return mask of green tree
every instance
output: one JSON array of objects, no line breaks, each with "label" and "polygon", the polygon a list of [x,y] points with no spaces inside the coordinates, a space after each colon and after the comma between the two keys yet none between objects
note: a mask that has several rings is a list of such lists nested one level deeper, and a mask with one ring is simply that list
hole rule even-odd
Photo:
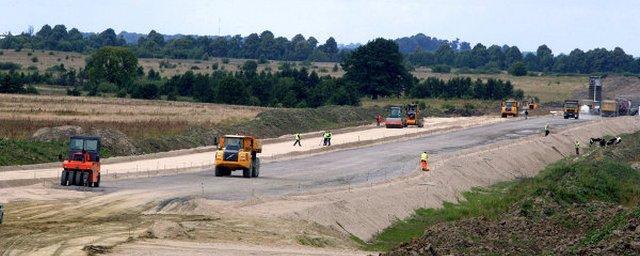
[{"label": "green tree", "polygon": [[102,47],[88,59],[86,68],[89,76],[89,81],[94,84],[97,84],[103,81],[115,84],[121,87],[127,87],[132,84],[135,78],[138,65],[138,60],[129,48],[119,47]]},{"label": "green tree", "polygon": [[403,57],[399,50],[398,46],[394,41],[379,38],[367,43],[366,45],[358,47],[347,59],[343,61],[342,66],[345,71],[345,78],[349,81],[353,82],[359,86],[362,93],[376,99],[380,96],[399,95],[407,88],[409,87],[412,80],[410,75],[403,64]]},{"label": "green tree", "polygon": [[523,76],[527,74],[527,72],[526,65],[522,62],[516,62],[510,67],[509,72],[511,75],[518,76]]}]

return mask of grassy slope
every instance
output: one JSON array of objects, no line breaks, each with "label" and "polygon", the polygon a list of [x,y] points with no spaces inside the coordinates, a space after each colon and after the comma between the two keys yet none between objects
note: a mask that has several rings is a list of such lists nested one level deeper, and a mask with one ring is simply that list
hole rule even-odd
[{"label": "grassy slope", "polygon": [[[385,230],[368,243],[362,243],[366,250],[387,251],[420,236],[432,226],[442,226],[431,231],[437,234],[431,238],[438,243],[438,230],[459,230],[457,225],[464,227],[465,220],[475,223],[485,220],[494,224],[508,218],[508,213],[516,211],[520,217],[535,224],[551,218],[553,223],[561,226],[579,223],[588,227],[581,236],[580,242],[570,249],[574,252],[608,242],[613,231],[622,227],[630,216],[640,217],[640,173],[626,162],[637,162],[640,149],[640,132],[622,137],[624,142],[621,147],[610,150],[595,149],[590,156],[582,157],[577,161],[570,159],[563,160],[548,167],[536,177],[510,182],[504,182],[488,188],[478,188],[464,194],[466,201],[458,203],[445,203],[442,209],[418,209],[413,217],[398,222]],[[625,210],[591,223],[587,220],[573,218],[570,213],[575,212],[574,206],[598,204],[599,203],[623,206]],[[549,206],[545,204],[555,204],[559,207],[551,213],[545,212]],[[455,254],[471,252],[460,250],[447,251]],[[524,242],[515,246],[527,246]],[[474,251],[475,254],[483,251]],[[478,242],[481,246],[484,242]]]}]

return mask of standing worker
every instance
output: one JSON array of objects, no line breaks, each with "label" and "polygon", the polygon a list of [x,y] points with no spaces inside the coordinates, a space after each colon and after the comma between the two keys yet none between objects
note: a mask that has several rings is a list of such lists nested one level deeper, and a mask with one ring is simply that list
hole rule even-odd
[{"label": "standing worker", "polygon": [[0,204],[0,224],[4,223],[3,222],[3,213],[4,209],[3,208],[3,204]]},{"label": "standing worker", "polygon": [[580,145],[579,141],[577,140],[576,139],[575,144],[576,155],[580,155],[579,151]]},{"label": "standing worker", "polygon": [[376,120],[377,126],[380,126],[382,119],[382,117],[379,112],[378,114],[377,112],[376,116]]},{"label": "standing worker", "polygon": [[326,130],[323,134],[323,141],[322,145],[325,146],[327,146],[328,142],[328,133]]},{"label": "standing worker", "polygon": [[544,131],[545,135],[544,135],[545,137],[549,135],[550,131],[549,133],[549,125],[547,122],[544,127]]},{"label": "standing worker", "polygon": [[331,142],[332,134],[329,130],[327,133],[327,146],[331,146]]},{"label": "standing worker", "polygon": [[301,147],[302,147],[301,144],[301,137],[299,133],[297,133],[294,135],[295,141],[293,145],[294,146],[296,146],[296,144],[300,146]]},{"label": "standing worker", "polygon": [[528,113],[529,115],[528,110],[525,110],[524,114],[525,116],[525,120],[529,119],[528,118]]},{"label": "standing worker", "polygon": [[425,150],[425,152],[422,152],[420,158],[421,166],[421,170],[424,171],[430,171],[428,163],[428,154]]}]

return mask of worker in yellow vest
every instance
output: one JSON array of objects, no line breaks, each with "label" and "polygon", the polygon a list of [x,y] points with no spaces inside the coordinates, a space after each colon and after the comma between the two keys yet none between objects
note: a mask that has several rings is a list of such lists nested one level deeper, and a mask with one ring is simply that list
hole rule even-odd
[{"label": "worker in yellow vest", "polygon": [[422,152],[420,156],[421,167],[422,171],[430,171],[428,163],[428,157],[429,157],[427,152],[425,151],[426,152]]},{"label": "worker in yellow vest", "polygon": [[295,147],[296,145],[300,145],[298,146],[302,147],[301,144],[301,137],[299,133],[296,133],[294,136],[295,141],[294,142],[293,146]]}]

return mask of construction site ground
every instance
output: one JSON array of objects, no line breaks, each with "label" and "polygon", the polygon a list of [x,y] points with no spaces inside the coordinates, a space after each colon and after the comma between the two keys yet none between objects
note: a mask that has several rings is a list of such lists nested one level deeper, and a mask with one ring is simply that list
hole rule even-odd
[{"label": "construction site ground", "polygon": [[[132,255],[157,255],[181,253],[191,255],[250,255],[258,253],[269,255],[342,255],[369,254],[358,250],[350,235],[366,241],[396,220],[408,217],[418,207],[439,207],[443,201],[455,201],[463,190],[524,176],[532,176],[545,165],[571,153],[574,139],[585,141],[590,137],[631,132],[640,128],[639,118],[629,117],[601,120],[566,120],[556,116],[543,116],[528,119],[514,118],[508,120],[491,118],[447,119],[423,129],[398,129],[370,128],[334,136],[335,150],[324,150],[319,146],[320,138],[312,136],[302,141],[304,149],[293,149],[291,140],[264,145],[265,159],[259,179],[245,179],[236,174],[231,177],[214,177],[210,164],[213,158],[210,151],[151,159],[125,161],[102,166],[106,176],[100,189],[65,188],[55,184],[60,168],[17,170],[0,172],[0,202],[6,202],[5,222],[0,228],[0,251],[7,254],[62,255],[110,253]],[[423,151],[430,151],[432,172],[426,173],[418,171],[418,154]],[[16,188],[17,180],[32,180],[33,175],[42,182]],[[541,130],[548,122],[552,133],[549,137],[541,137]],[[163,163],[176,165],[166,167]]]}]

